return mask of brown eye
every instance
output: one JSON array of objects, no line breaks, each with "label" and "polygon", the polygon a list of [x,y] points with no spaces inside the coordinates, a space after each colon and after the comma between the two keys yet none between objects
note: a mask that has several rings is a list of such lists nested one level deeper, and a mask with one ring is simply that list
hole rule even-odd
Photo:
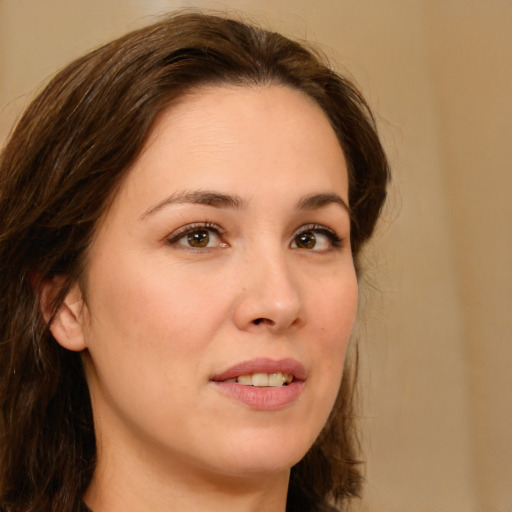
[{"label": "brown eye", "polygon": [[299,234],[295,239],[295,243],[297,248],[306,249],[313,249],[316,244],[316,238],[315,234],[311,231],[306,231]]},{"label": "brown eye", "polygon": [[307,250],[315,252],[323,253],[341,248],[342,240],[332,229],[321,225],[313,224],[306,225],[296,232],[291,243],[291,248],[296,249]]},{"label": "brown eye", "polygon": [[206,250],[211,249],[228,247],[228,245],[222,238],[223,231],[218,227],[210,223],[204,223],[196,224],[186,225],[180,228],[170,235],[166,242],[168,245],[194,249],[202,249]]},{"label": "brown eye", "polygon": [[198,230],[188,233],[187,236],[188,245],[192,247],[199,248],[206,247],[209,243],[210,239],[210,235],[208,230],[202,229],[204,230]]}]

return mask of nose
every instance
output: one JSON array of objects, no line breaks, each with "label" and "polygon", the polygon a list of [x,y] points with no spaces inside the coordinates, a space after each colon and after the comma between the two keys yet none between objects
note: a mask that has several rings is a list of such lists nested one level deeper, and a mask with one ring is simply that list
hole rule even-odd
[{"label": "nose", "polygon": [[240,330],[258,331],[266,329],[274,333],[281,333],[287,330],[299,327],[305,320],[305,314],[299,288],[298,276],[294,276],[284,254],[282,255],[258,254],[245,261],[240,272],[239,294],[235,305],[234,316],[234,322]]}]

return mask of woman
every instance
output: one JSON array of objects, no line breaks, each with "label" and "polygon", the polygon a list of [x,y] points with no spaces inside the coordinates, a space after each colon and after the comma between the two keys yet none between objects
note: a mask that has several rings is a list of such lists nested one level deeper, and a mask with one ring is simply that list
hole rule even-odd
[{"label": "woman", "polygon": [[27,109],[1,156],[0,240],[1,304],[1,385],[0,505],[7,511],[224,510],[313,511],[345,506],[359,491],[361,482],[352,411],[355,368],[342,368],[357,307],[358,256],[372,233],[386,195],[388,165],[366,102],[350,83],[326,67],[312,51],[281,36],[229,19],[195,13],[176,15],[125,36],[81,58],[61,71]]}]

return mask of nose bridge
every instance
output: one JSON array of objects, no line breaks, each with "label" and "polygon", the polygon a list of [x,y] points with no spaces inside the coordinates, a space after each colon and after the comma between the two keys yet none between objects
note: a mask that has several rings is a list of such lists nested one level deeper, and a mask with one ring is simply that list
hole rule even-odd
[{"label": "nose bridge", "polygon": [[300,289],[290,261],[290,249],[274,243],[260,245],[258,250],[251,250],[246,254],[241,272],[241,278],[240,295],[238,307],[238,318],[242,326],[265,324],[275,329],[284,329],[300,321],[303,313]]}]

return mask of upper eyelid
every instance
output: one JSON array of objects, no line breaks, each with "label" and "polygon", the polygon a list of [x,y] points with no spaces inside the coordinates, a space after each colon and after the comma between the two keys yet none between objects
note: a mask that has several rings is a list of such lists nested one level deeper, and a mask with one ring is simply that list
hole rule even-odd
[{"label": "upper eyelid", "polygon": [[183,226],[177,229],[165,237],[166,241],[171,243],[178,240],[184,236],[188,233],[201,229],[213,231],[220,236],[225,232],[221,227],[214,223],[210,222],[195,222]]},{"label": "upper eyelid", "polygon": [[335,229],[322,224],[313,223],[309,224],[305,224],[294,231],[293,237],[300,233],[306,231],[325,231],[341,239],[342,238]]},{"label": "upper eyelid", "polygon": [[334,231],[333,229],[323,224],[315,223],[308,223],[299,227],[296,231],[306,230],[311,229],[309,230],[322,229],[326,229],[330,231]]}]

